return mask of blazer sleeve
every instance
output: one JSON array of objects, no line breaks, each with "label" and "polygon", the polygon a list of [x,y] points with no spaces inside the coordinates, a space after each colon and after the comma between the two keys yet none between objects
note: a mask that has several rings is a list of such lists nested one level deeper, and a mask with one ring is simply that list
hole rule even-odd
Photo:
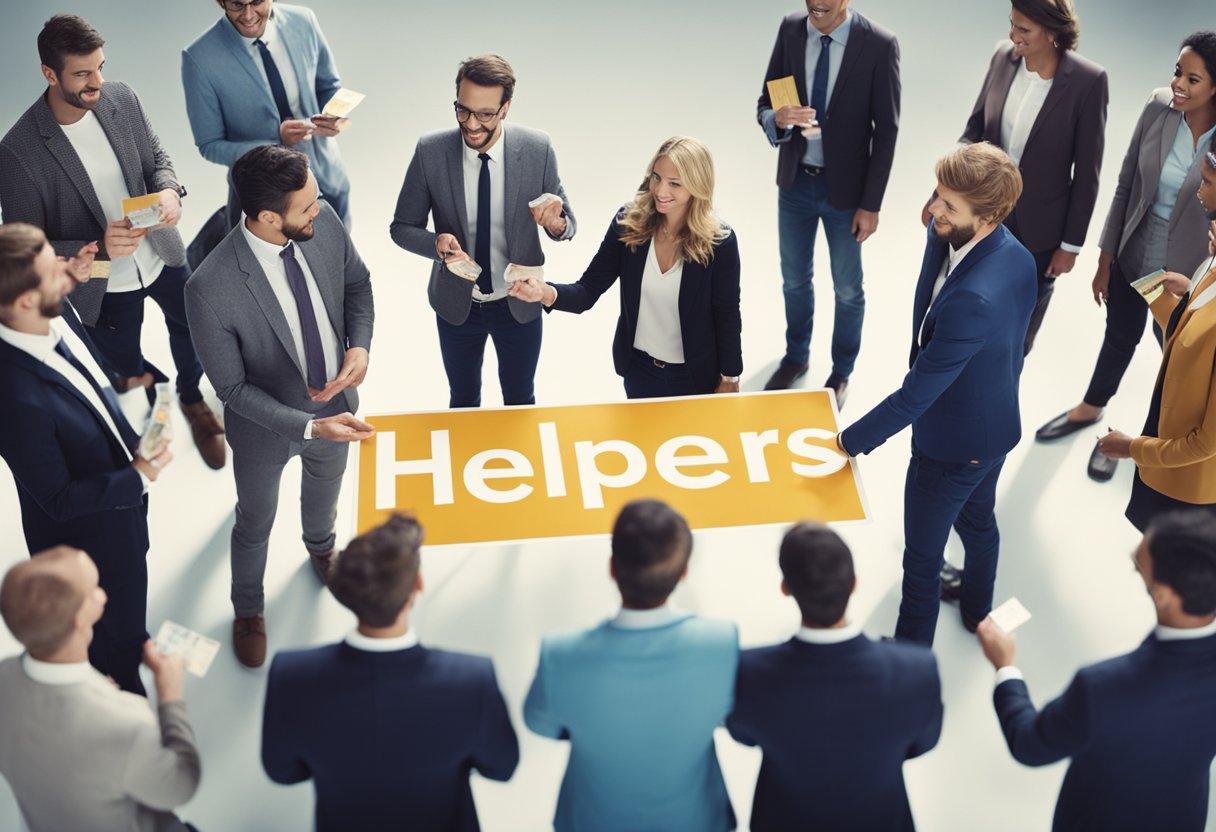
[{"label": "blazer sleeve", "polygon": [[298,443],[303,437],[307,424],[314,417],[310,413],[287,406],[256,386],[246,382],[244,362],[239,339],[236,334],[228,330],[210,303],[200,292],[193,280],[187,282],[185,297],[186,312],[193,341],[200,360],[220,400],[235,412],[261,426]]},{"label": "blazer sleeve", "polygon": [[737,236],[733,231],[716,246],[712,265],[711,298],[716,342],[718,351],[719,373],[725,376],[738,376],[742,374],[740,291],[740,261]]},{"label": "blazer sleeve", "polygon": [[203,157],[209,161],[229,168],[244,154],[257,147],[278,142],[278,136],[270,137],[263,141],[257,140],[238,142],[228,140],[226,127],[219,96],[207,74],[189,51],[183,51],[181,71],[188,117],[195,143]]},{"label": "blazer sleeve", "polygon": [[[1173,468],[1195,464],[1216,458],[1216,395],[1209,394],[1207,405],[1200,424],[1194,427],[1184,436],[1173,438],[1162,438],[1143,436],[1134,438],[1131,443],[1130,455],[1137,466],[1149,468]],[[1209,384],[1209,390],[1216,390],[1216,373]]]},{"label": "blazer sleeve", "polygon": [[927,658],[925,671],[926,679],[925,684],[928,712],[919,732],[907,752],[906,759],[911,759],[922,755],[935,747],[939,740],[943,724],[944,708],[941,696],[940,678],[935,657],[931,653]]},{"label": "blazer sleeve", "polygon": [[477,739],[478,744],[472,755],[471,764],[481,775],[493,780],[508,781],[516,769],[520,757],[517,738],[491,664],[484,676],[481,689],[480,728]]},{"label": "blazer sleeve", "polygon": [[124,791],[141,804],[157,810],[170,810],[187,802],[195,794],[201,778],[201,760],[192,729],[188,719],[185,701],[161,703],[157,708],[159,726],[149,722],[140,726],[127,756],[122,778]]},{"label": "blazer sleeve", "polygon": [[1083,672],[1078,673],[1065,693],[1039,711],[1035,709],[1024,680],[1012,679],[998,685],[993,695],[996,712],[1010,752],[1017,761],[1027,766],[1039,766],[1051,764],[1074,755],[1086,746],[1090,737],[1093,705],[1091,691]]},{"label": "blazer sleeve", "polygon": [[1105,70],[1101,71],[1085,93],[1076,127],[1073,162],[1073,178],[1069,194],[1069,203],[1063,231],[1063,242],[1080,248],[1084,243],[1095,206],[1099,188],[1099,181],[1104,152],[1105,132],[1109,98],[1108,76]]},{"label": "blazer sleeve", "polygon": [[1123,229],[1133,184],[1138,174],[1138,163],[1141,145],[1149,124],[1153,119],[1155,94],[1151,94],[1146,103],[1128,146],[1119,174],[1115,191],[1099,243],[1100,250],[1112,256],[1117,254],[1121,245]]},{"label": "blazer sleeve", "polygon": [[621,272],[626,248],[620,238],[621,232],[618,219],[614,218],[602,241],[598,251],[578,281],[572,284],[553,284],[557,294],[551,309],[576,313],[581,313],[593,307],[601,295],[615,283]]},{"label": "blazer sleeve", "polygon": [[277,783],[288,785],[305,781],[311,778],[311,770],[299,755],[293,739],[300,726],[290,726],[283,717],[283,712],[293,692],[284,688],[282,662],[276,658],[272,663],[268,675],[264,707],[261,756],[263,768],[270,779]]},{"label": "blazer sleeve", "polygon": [[401,248],[432,261],[437,259],[435,246],[437,234],[427,229],[428,219],[432,209],[432,201],[423,154],[423,142],[419,141],[407,169],[390,227],[390,237]]},{"label": "blazer sleeve", "polygon": [[536,673],[525,700],[524,709],[524,720],[527,727],[536,734],[554,739],[569,739],[569,733],[559,714],[554,712],[548,684],[549,645],[543,641]]},{"label": "blazer sleeve", "polygon": [[178,180],[171,159],[152,126],[138,96],[133,89],[126,87],[138,114],[139,122],[151,149],[152,167],[143,171],[145,183],[148,193],[154,193],[170,188],[177,190]]},{"label": "blazer sleeve", "polygon": [[543,182],[544,192],[555,194],[561,198],[567,223],[566,228],[562,234],[557,236],[550,234],[546,228],[545,232],[553,241],[570,240],[575,235],[577,228],[577,222],[568,197],[561,182],[558,170],[556,155],[551,143],[546,143],[546,152],[545,169]]},{"label": "blazer sleeve", "polygon": [[314,86],[318,107],[323,109],[337,91],[341,88],[341,84],[337,67],[327,40],[320,26],[315,13],[312,9],[301,7],[306,9],[317,43],[317,64],[315,74]]},{"label": "blazer sleeve", "polygon": [[342,234],[345,245],[344,268],[344,314],[347,344],[347,348],[360,347],[370,352],[374,320],[374,302],[369,270],[356,249],[352,239],[336,214],[332,214],[336,232]]},{"label": "blazer sleeve", "polygon": [[988,99],[991,94],[991,89],[998,60],[1004,59],[1000,43],[990,60],[989,67],[977,98],[959,141],[964,144],[971,144],[983,141],[986,131],[985,111]]},{"label": "blazer sleeve", "polygon": [[768,81],[784,77],[783,70],[786,65],[785,42],[785,25],[784,20],[779,29],[757,103],[757,120],[771,145],[775,146],[789,141],[793,134],[792,130],[788,128],[779,135],[767,85]]},{"label": "blazer sleeve", "polygon": [[[44,229],[48,227],[46,212],[40,189],[23,160],[12,149],[0,143],[0,212],[5,223],[22,222]],[[62,240],[54,239],[49,241],[58,256],[73,257],[90,240]],[[99,233],[97,241],[99,248],[98,259],[108,259],[104,246],[104,234]]]},{"label": "blazer sleeve", "polygon": [[748,668],[750,663],[748,653],[745,649],[739,655],[736,673],[735,689],[732,708],[725,721],[725,726],[733,739],[742,744],[755,747],[759,743],[753,723],[753,706],[757,695],[756,686],[752,682]]},{"label": "blazer sleeve", "polygon": [[870,110],[873,123],[870,158],[860,204],[861,209],[879,213],[892,168],[898,132],[901,99],[900,54],[898,41],[893,35],[889,42],[886,57],[876,69],[874,82],[871,86]]}]

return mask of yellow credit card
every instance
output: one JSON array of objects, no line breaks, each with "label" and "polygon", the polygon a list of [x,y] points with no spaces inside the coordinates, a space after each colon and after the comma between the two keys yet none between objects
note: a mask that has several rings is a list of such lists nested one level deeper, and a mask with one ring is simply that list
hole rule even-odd
[{"label": "yellow credit card", "polygon": [[124,198],[122,205],[124,217],[130,221],[132,228],[150,228],[159,225],[161,220],[160,197],[159,193],[136,197]]},{"label": "yellow credit card", "polygon": [[771,109],[777,110],[784,106],[797,107],[801,106],[797,88],[793,75],[768,81],[766,85],[770,98]]}]

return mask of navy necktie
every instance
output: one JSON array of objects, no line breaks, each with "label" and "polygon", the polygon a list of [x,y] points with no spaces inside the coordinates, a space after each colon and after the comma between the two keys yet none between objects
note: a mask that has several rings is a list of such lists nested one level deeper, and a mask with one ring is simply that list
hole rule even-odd
[{"label": "navy necktie", "polygon": [[296,302],[304,345],[307,383],[312,389],[321,390],[326,386],[326,375],[324,353],[319,329],[312,301],[303,271],[295,256],[294,243],[290,243],[279,253],[284,265],[288,283]]},{"label": "navy necktie", "polygon": [[289,103],[282,77],[272,56],[267,46],[260,38],[253,42],[257,45],[267,78],[270,89],[280,117],[280,122],[294,119]]},{"label": "navy necktie", "polygon": [[60,338],[54,350],[82,375],[98,395],[110,416],[128,450],[133,449],[139,441],[139,437],[130,425],[122,411],[115,392],[108,384],[104,388],[98,383],[93,375],[72,352],[64,339]]},{"label": "navy necktie", "polygon": [[816,112],[816,119],[821,125],[827,108],[829,73],[829,46],[833,40],[829,35],[820,36],[821,50],[817,62],[813,79],[811,98],[811,106]]},{"label": "navy necktie", "polygon": [[481,167],[479,176],[475,252],[475,261],[482,270],[476,284],[479,291],[486,296],[493,293],[491,265],[491,196],[489,162],[491,157],[485,153],[480,153]]}]

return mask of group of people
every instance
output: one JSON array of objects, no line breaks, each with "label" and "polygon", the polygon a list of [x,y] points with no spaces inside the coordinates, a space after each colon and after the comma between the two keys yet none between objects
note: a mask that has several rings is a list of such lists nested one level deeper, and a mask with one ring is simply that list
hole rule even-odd
[{"label": "group of people", "polygon": [[[148,493],[173,455],[166,443],[141,444],[116,395],[169,381],[140,349],[145,297],[164,311],[182,410],[205,463],[223,469],[230,446],[238,501],[231,539],[233,650],[242,665],[259,668],[268,657],[263,580],[284,466],[300,456],[302,540],[315,574],[360,621],[344,644],[276,657],[269,674],[262,763],[276,782],[316,781],[319,828],[366,828],[407,818],[423,828],[477,828],[467,771],[506,780],[519,760],[516,740],[488,660],[423,649],[408,625],[423,530],[402,516],[338,549],[334,523],[349,445],[374,433],[356,414],[375,324],[371,276],[350,238],[350,185],[335,141],[351,120],[320,113],[341,87],[331,50],[311,10],[270,0],[216,0],[223,13],[181,56],[189,120],[201,155],[228,168],[229,199],[188,247],[177,230],[186,191],[133,89],[102,78],[104,39],[83,18],[55,15],[37,37],[46,89],[0,141],[0,378],[11,393],[0,404],[0,451],[16,481],[31,560],[11,570],[0,596],[5,621],[28,652],[0,665],[4,702],[55,700],[39,713],[60,737],[91,729],[89,747],[127,749],[128,762],[71,791],[121,797],[106,822],[45,784],[71,744],[37,743],[36,720],[4,719],[0,763],[32,828],[178,828],[165,812],[194,793],[200,769],[181,698],[181,661],[147,646]],[[995,489],[1007,453],[1020,442],[1019,379],[1058,277],[1072,271],[1096,205],[1108,96],[1106,71],[1076,54],[1079,27],[1071,0],[1012,0],[1009,41],[998,46],[959,147],[938,161],[914,306],[908,373],[901,387],[836,436],[841,454],[868,454],[911,424],[913,440],[905,490],[903,599],[892,645],[868,641],[844,614],[854,581],[848,548],[826,528],[797,525],[782,544],[783,588],[799,602],[804,626],[790,645],[740,653],[734,626],[672,611],[666,600],[686,571],[692,541],[682,517],[661,503],[632,503],[615,522],[612,567],[623,611],[594,632],[546,640],[524,714],[531,729],[574,745],[557,810],[557,829],[730,829],[734,821],[711,744],[714,725],[764,749],[753,828],[910,828],[899,765],[936,744],[942,710],[932,646],[941,600],[955,600],[998,671],[997,710],[1016,758],[1033,765],[1075,757],[1057,812],[1057,828],[1201,827],[1215,736],[1188,723],[1216,683],[1207,667],[1216,642],[1216,173],[1216,33],[1198,32],[1183,41],[1170,87],[1152,94],[1129,145],[1101,242],[1093,299],[1107,306],[1106,337],[1084,402],[1039,429],[1038,440],[1057,440],[1095,423],[1118,386],[1151,311],[1164,356],[1141,437],[1110,431],[1090,456],[1090,476],[1107,480],[1122,456],[1138,465],[1127,516],[1146,537],[1135,559],[1157,608],[1160,628],[1134,656],[1083,674],[1063,698],[1037,715],[1013,666],[1013,644],[990,620],[999,548]],[[422,136],[409,163],[389,231],[394,243],[432,262],[428,287],[453,408],[480,406],[485,343],[494,341],[504,404],[532,405],[544,310],[586,311],[619,280],[621,305],[612,356],[629,398],[738,392],[742,368],[738,237],[715,212],[713,156],[699,139],[678,136],[661,143],[579,281],[542,282],[542,239],[571,240],[578,227],[548,135],[507,121],[517,79],[500,55],[463,60],[455,76],[454,127]],[[778,227],[786,322],[786,352],[764,388],[789,389],[809,371],[814,248],[821,220],[828,240],[836,308],[827,386],[842,407],[860,348],[864,308],[860,246],[876,231],[897,137],[900,92],[898,39],[841,0],[811,0],[781,22],[758,103],[757,122],[778,153]],[[1117,714],[1168,698],[1191,751],[1130,785],[1114,761],[1149,754],[1153,742],[1121,727]],[[134,228],[122,201],[154,194],[158,225]],[[318,736],[313,727],[354,700],[362,724]],[[806,762],[801,752],[836,736],[846,767]],[[154,671],[159,722],[142,703],[141,662]],[[965,571],[943,562],[951,527],[964,542]],[[801,104],[774,103],[771,83],[792,79]],[[1149,305],[1131,282],[1158,272],[1161,289]],[[204,372],[224,407],[222,423],[202,397]],[[419,707],[385,714],[383,696],[406,696]],[[638,715],[667,702],[656,726]],[[805,726],[773,722],[797,711]]]}]

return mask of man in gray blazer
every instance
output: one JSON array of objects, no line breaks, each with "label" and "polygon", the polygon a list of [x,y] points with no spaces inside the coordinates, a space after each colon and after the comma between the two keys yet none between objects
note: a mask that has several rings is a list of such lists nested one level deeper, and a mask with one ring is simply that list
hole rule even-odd
[{"label": "man in gray blazer", "polygon": [[[172,163],[151,126],[134,91],[124,83],[102,81],[103,39],[84,19],[70,15],[56,15],[46,23],[37,40],[47,88],[0,142],[0,206],[6,222],[25,222],[43,229],[58,255],[69,257],[88,251],[96,254],[94,277],[72,294],[72,301],[107,363],[118,392],[169,379],[143,358],[140,343],[145,298],[152,298],[164,313],[177,375],[177,392],[195,442],[209,467],[223,468],[226,455],[222,427],[204,399],[199,386],[203,371],[192,343],[184,308],[183,293],[189,270],[178,226],[185,189],[178,184]],[[123,199],[158,193],[162,223],[153,229],[133,229],[122,211]]]},{"label": "man in gray blazer", "polygon": [[231,536],[232,598],[235,610],[233,641],[238,659],[248,667],[261,666],[266,650],[263,579],[283,468],[292,457],[302,457],[301,512],[304,542],[316,574],[326,582],[334,555],[336,506],[350,443],[372,436],[373,429],[352,414],[359,407],[356,389],[366,374],[374,317],[370,275],[335,211],[318,200],[318,187],[304,153],[275,145],[263,145],[247,153],[233,167],[233,183],[245,217],[195,271],[186,287],[186,309],[202,361],[224,405],[237,491],[236,521]]},{"label": "man in gray blazer", "polygon": [[168,810],[188,802],[198,788],[201,772],[200,759],[185,707],[182,657],[158,654],[150,641],[144,645],[144,660],[154,675],[158,703],[155,716],[144,698],[120,689],[88,664],[88,644],[108,598],[98,584],[98,569],[85,552],[69,547],[57,547],[37,554],[9,570],[0,587],[0,613],[15,638],[26,648],[25,654],[0,661],[0,702],[4,703],[0,729],[0,774],[10,783],[30,832],[59,832],[63,830],[138,830],[142,832],[176,832],[189,828]]},{"label": "man in gray blazer", "polygon": [[[540,306],[507,296],[506,265],[541,266],[544,262],[537,225],[554,241],[572,239],[576,230],[575,218],[558,175],[556,158],[547,134],[517,125],[507,128],[505,122],[513,96],[515,77],[509,64],[498,55],[485,55],[465,60],[457,70],[455,112],[458,127],[429,133],[420,139],[406,173],[390,230],[393,241],[404,249],[433,261],[427,295],[436,315],[441,350],[450,388],[450,407],[480,406],[482,365],[487,336],[495,342],[504,405],[534,404],[534,378],[541,342]],[[476,280],[458,276],[456,262],[473,260],[481,271]],[[533,206],[545,194],[557,197]],[[427,229],[428,215],[433,219],[434,232]]]}]

